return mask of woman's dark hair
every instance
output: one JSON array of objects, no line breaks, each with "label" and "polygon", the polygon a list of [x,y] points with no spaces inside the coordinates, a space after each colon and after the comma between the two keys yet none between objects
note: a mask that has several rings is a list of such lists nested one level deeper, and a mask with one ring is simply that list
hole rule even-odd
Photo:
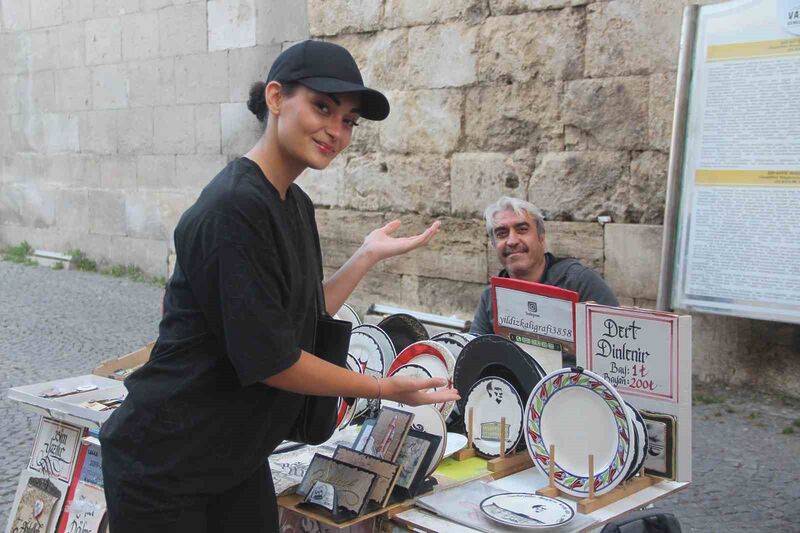
[{"label": "woman's dark hair", "polygon": [[[256,116],[258,120],[266,125],[268,114],[268,110],[265,99],[265,90],[267,83],[263,81],[258,81],[253,83],[250,89],[247,105],[249,110]],[[299,84],[296,82],[288,82],[281,85],[281,94],[287,97],[291,96],[294,92]]]}]

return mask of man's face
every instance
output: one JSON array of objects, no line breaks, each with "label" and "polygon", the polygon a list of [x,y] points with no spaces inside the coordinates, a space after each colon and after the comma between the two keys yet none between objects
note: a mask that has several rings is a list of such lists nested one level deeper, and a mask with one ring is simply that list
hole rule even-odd
[{"label": "man's face", "polygon": [[545,241],[544,233],[539,239],[536,223],[529,214],[519,215],[512,210],[498,212],[494,217],[493,226],[494,245],[500,262],[506,269],[512,278],[528,279],[530,275],[537,273],[539,265],[544,265]]}]

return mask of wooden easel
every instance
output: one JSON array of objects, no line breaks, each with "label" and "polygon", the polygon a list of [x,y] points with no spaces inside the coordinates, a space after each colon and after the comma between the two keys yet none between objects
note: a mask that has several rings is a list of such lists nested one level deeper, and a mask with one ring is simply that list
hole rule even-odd
[{"label": "wooden easel", "polygon": [[473,430],[474,412],[474,408],[470,407],[468,414],[467,437],[468,441],[466,447],[454,454],[454,460],[461,461],[477,456],[473,447]]},{"label": "wooden easel", "polygon": [[562,496],[577,501],[577,511],[583,514],[588,514],[608,505],[642,490],[658,482],[659,480],[646,475],[643,468],[630,480],[621,482],[616,488],[601,496],[595,496],[594,492],[594,456],[589,454],[588,461],[589,495],[585,498],[579,498],[560,491],[555,484],[555,446],[551,444],[549,448],[550,455],[549,468],[549,479],[547,487],[537,490],[536,493],[543,496],[556,497]]},{"label": "wooden easel", "polygon": [[[528,454],[517,454],[513,449],[507,454],[506,447],[506,418],[501,416],[500,425],[500,456],[491,460],[487,461],[487,470],[491,472],[495,478],[503,477],[523,470],[533,466],[532,461]],[[467,434],[468,441],[465,449],[461,450],[454,455],[454,458],[459,461],[474,457],[477,455],[473,445],[474,415],[473,408],[470,408],[468,413]]]}]

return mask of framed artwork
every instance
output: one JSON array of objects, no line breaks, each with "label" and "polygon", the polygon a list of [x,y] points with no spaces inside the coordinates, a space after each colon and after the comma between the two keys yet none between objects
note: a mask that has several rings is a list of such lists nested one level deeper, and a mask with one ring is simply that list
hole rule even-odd
[{"label": "framed artwork", "polygon": [[670,415],[639,410],[647,428],[648,438],[648,446],[647,457],[644,462],[645,472],[655,476],[671,479],[675,479],[676,439],[676,418]]},{"label": "framed artwork", "polygon": [[396,460],[397,464],[402,467],[396,485],[408,491],[413,493],[425,477],[430,463],[435,460],[438,447],[441,437],[415,430],[410,430]]},{"label": "framed artwork", "polygon": [[83,432],[82,428],[48,418],[42,417],[40,421],[34,441],[33,451],[29,463],[29,469],[48,477],[54,477],[66,483],[70,482],[80,447],[80,442]]},{"label": "framed artwork", "polygon": [[10,513],[10,518],[6,531],[10,532],[19,531],[37,531],[41,533],[51,533],[55,531],[68,488],[68,484],[55,478],[42,477],[35,472],[24,470],[20,476],[18,486]]},{"label": "framed artwork", "polygon": [[375,426],[376,420],[375,418],[365,419],[362,425],[360,431],[353,444],[352,449],[359,451],[364,452],[365,448]]},{"label": "framed artwork", "polygon": [[374,427],[364,443],[363,452],[391,462],[395,461],[413,420],[413,414],[401,410],[385,407],[378,412]]},{"label": "framed artwork", "polygon": [[316,453],[311,461],[301,483],[297,489],[297,494],[306,497],[316,481],[322,481],[335,487],[339,507],[344,509],[356,515],[360,515],[364,511],[377,477],[375,473],[363,469]]},{"label": "framed artwork", "polygon": [[377,503],[379,507],[384,507],[387,503],[397,480],[400,468],[397,464],[345,447],[339,445],[334,453],[333,458],[342,462],[356,466],[375,473],[377,477],[374,487],[369,495],[369,499]]}]

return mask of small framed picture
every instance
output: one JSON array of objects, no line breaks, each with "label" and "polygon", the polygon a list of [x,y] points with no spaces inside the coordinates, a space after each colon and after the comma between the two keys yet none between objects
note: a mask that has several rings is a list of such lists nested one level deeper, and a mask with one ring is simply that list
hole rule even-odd
[{"label": "small framed picture", "polygon": [[316,453],[310,463],[304,477],[297,490],[297,494],[304,497],[308,495],[316,481],[320,481],[332,485],[336,490],[338,506],[357,516],[364,511],[377,477],[375,473],[363,469]]},{"label": "small framed picture", "polygon": [[374,486],[369,496],[370,500],[375,502],[379,507],[383,507],[387,504],[400,472],[400,468],[397,464],[339,445],[334,452],[333,458],[342,462],[365,469],[376,474],[377,478]]},{"label": "small framed picture", "polygon": [[362,425],[360,431],[353,444],[352,449],[357,451],[364,452],[365,448],[375,426],[376,420],[375,418],[365,419]]},{"label": "small framed picture", "polygon": [[676,450],[676,421],[675,416],[639,410],[646,425],[648,434],[648,446],[647,457],[644,464],[646,474],[673,480],[675,476]]},{"label": "small framed picture", "polygon": [[436,459],[437,450],[441,437],[415,430],[410,430],[401,449],[396,462],[402,467],[396,485],[412,494],[416,492],[417,488],[424,479],[430,463]]},{"label": "small framed picture", "polygon": [[[408,412],[387,407],[383,407],[379,412],[370,434],[364,439],[363,448],[358,450],[394,463],[412,423],[414,415]],[[357,442],[361,443],[361,434]]]}]

